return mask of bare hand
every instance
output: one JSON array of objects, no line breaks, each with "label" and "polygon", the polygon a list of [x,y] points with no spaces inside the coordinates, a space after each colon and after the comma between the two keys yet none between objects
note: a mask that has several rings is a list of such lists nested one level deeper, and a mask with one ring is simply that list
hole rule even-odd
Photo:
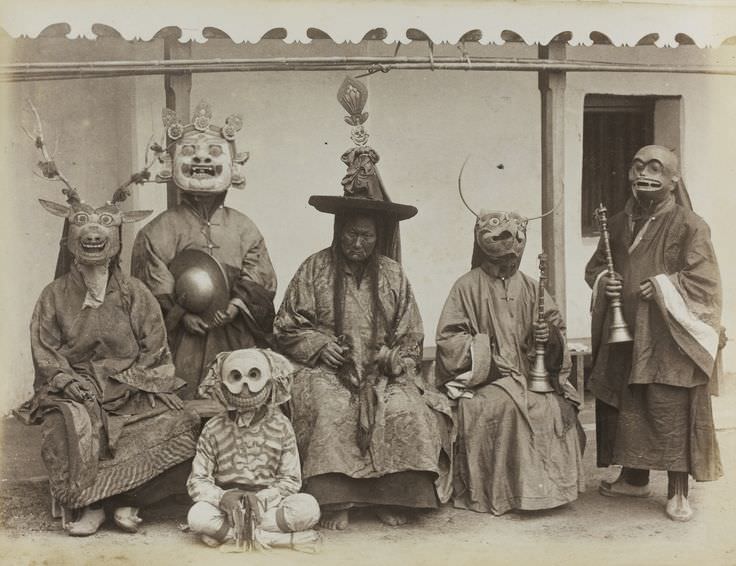
[{"label": "bare hand", "polygon": [[345,359],[343,355],[345,349],[335,341],[333,341],[324,346],[320,354],[320,359],[329,367],[333,369],[337,369],[345,363]]},{"label": "bare hand", "polygon": [[549,339],[550,333],[548,325],[546,322],[540,322],[538,321],[533,324],[535,341],[538,343],[546,343]]},{"label": "bare hand", "polygon": [[94,391],[88,384],[77,381],[71,381],[64,389],[64,393],[73,400],[79,402],[83,402],[89,400],[93,400],[96,396]]},{"label": "bare hand", "polygon": [[192,334],[203,335],[209,330],[209,327],[199,315],[192,313],[185,313],[182,318],[184,326],[187,332]]},{"label": "bare hand", "polygon": [[214,325],[219,326],[223,325],[228,324],[234,320],[238,312],[238,308],[230,303],[225,310],[219,310],[215,313],[214,318]]},{"label": "bare hand", "polygon": [[167,408],[174,410],[182,410],[184,407],[182,400],[174,393],[154,393],[148,392],[147,396],[152,409],[156,407],[156,399],[160,400]]},{"label": "bare hand", "polygon": [[614,299],[620,299],[622,295],[623,287],[623,280],[616,276],[612,277],[606,275],[603,282],[606,296],[609,300]]},{"label": "bare hand", "polygon": [[652,281],[647,279],[641,283],[639,287],[640,293],[641,298],[646,301],[651,300],[654,296],[655,292],[654,287]]}]

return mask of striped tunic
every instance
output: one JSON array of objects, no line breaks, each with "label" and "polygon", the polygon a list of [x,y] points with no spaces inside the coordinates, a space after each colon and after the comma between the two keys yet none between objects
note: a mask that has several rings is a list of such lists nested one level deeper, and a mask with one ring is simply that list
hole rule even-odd
[{"label": "striped tunic", "polygon": [[213,417],[205,426],[200,436],[187,485],[189,494],[195,502],[207,502],[218,507],[226,485],[237,484],[242,487],[250,487],[258,491],[270,488],[270,492],[276,491],[282,497],[297,493],[301,486],[301,471],[295,436],[291,423],[277,407],[271,407],[262,419],[252,422],[253,415],[240,415],[234,420],[225,413]]}]

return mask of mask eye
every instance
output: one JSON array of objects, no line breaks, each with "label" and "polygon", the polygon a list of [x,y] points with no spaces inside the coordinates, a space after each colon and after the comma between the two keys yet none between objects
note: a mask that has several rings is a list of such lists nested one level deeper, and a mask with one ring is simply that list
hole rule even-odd
[{"label": "mask eye", "polygon": [[81,225],[86,224],[89,220],[89,215],[86,213],[81,212],[77,213],[73,216],[72,221],[74,224]]},{"label": "mask eye", "polygon": [[104,226],[109,226],[113,224],[114,220],[113,216],[107,213],[104,213],[99,216],[99,223]]},{"label": "mask eye", "polygon": [[240,372],[236,370],[231,370],[228,376],[228,380],[231,382],[236,382],[241,380],[243,376]]},{"label": "mask eye", "polygon": [[653,173],[658,174],[662,172],[662,164],[656,161],[653,161],[648,164],[649,169],[653,172]]},{"label": "mask eye", "polygon": [[259,379],[261,376],[261,371],[257,368],[251,368],[248,373],[248,377],[252,379]]},{"label": "mask eye", "polygon": [[499,218],[495,217],[489,220],[489,224],[492,226],[498,226],[500,223],[501,222]]},{"label": "mask eye", "polygon": [[210,156],[214,157],[218,157],[222,155],[223,151],[222,146],[218,145],[211,145],[209,148],[209,152]]},{"label": "mask eye", "polygon": [[195,149],[193,145],[183,145],[180,150],[181,155],[186,156],[190,156],[194,155],[195,151]]}]

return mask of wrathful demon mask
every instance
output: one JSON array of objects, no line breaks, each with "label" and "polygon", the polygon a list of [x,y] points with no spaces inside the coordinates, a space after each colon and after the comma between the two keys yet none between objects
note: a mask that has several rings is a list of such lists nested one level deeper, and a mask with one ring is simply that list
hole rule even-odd
[{"label": "wrathful demon mask", "polygon": [[163,160],[163,168],[157,177],[157,181],[164,182],[172,179],[179,189],[185,192],[200,195],[223,193],[232,186],[242,188],[246,184],[242,169],[248,158],[248,153],[236,153],[235,136],[242,128],[242,117],[236,113],[227,118],[222,128],[211,124],[212,112],[210,106],[204,102],[200,102],[195,109],[190,124],[183,124],[177,117],[175,112],[169,109],[163,110],[163,122],[167,130],[167,137],[174,142],[172,154],[167,154]]},{"label": "wrathful demon mask", "polygon": [[665,200],[676,187],[680,177],[678,160],[675,154],[665,147],[654,145],[648,145],[640,149],[633,158],[628,177],[634,198],[641,203],[647,205]]}]

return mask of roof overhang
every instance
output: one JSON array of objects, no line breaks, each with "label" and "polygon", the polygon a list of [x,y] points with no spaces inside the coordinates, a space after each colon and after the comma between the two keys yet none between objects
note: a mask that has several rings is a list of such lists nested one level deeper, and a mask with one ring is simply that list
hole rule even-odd
[{"label": "roof overhang", "polygon": [[[159,35],[162,29],[180,28],[180,41],[204,42],[211,37],[228,37],[237,42],[257,42],[268,33],[287,42],[305,42],[320,38],[330,38],[336,42],[359,42],[374,29],[372,37],[389,42],[406,42],[417,35],[409,30],[418,30],[435,43],[456,43],[463,37],[498,44],[520,39],[528,44],[547,44],[556,37],[563,37],[572,45],[609,43],[617,46],[651,44],[661,47],[688,44],[710,47],[736,43],[736,2],[731,1],[623,0],[604,2],[599,0],[497,1],[479,0],[439,1],[405,0],[401,2],[382,0],[342,1],[252,0],[245,2],[179,0],[164,2],[160,0],[128,0],[111,3],[94,0],[23,0],[3,3],[0,13],[0,27],[11,37],[38,37],[55,24],[69,24],[62,28],[68,38],[84,37],[93,39],[104,33],[130,40],[149,40]],[[481,32],[467,35],[472,29]]]}]

